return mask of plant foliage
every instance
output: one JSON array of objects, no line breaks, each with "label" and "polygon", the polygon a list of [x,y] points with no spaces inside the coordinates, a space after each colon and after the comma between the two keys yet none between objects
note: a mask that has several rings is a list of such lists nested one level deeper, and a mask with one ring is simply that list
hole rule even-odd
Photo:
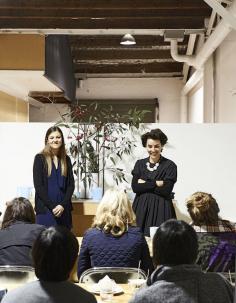
[{"label": "plant foliage", "polygon": [[124,116],[113,112],[112,106],[103,106],[96,103],[92,103],[88,105],[82,104],[72,105],[68,113],[62,114],[62,121],[58,122],[57,125],[69,128],[69,143],[68,150],[73,160],[73,169],[75,174],[86,184],[90,186],[94,173],[104,174],[104,170],[109,170],[112,174],[113,178],[117,184],[127,182],[126,177],[126,172],[121,168],[117,167],[117,162],[123,159],[124,155],[130,155],[135,146],[135,141],[132,134],[138,132],[139,126],[145,115],[150,111],[144,110],[139,110],[135,107],[130,109]]}]

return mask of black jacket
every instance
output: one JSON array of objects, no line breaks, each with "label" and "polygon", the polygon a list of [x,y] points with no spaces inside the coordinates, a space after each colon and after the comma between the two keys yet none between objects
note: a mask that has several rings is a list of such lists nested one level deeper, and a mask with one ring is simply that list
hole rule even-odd
[{"label": "black jacket", "polygon": [[[35,191],[35,208],[36,214],[46,213],[48,209],[51,211],[54,207],[53,201],[50,200],[48,196],[48,181],[47,168],[44,156],[41,154],[37,154],[34,159],[33,172],[33,176]],[[59,203],[65,208],[66,207],[72,208],[71,198],[73,194],[74,190],[74,180],[71,161],[68,155],[66,158],[67,162],[67,177],[66,190],[65,195],[63,201]]]},{"label": "black jacket", "polygon": [[31,251],[32,246],[35,240],[41,231],[45,229],[45,227],[41,225],[28,223],[26,222],[17,221],[12,224],[6,228],[0,230],[0,265],[19,265],[32,266]]}]

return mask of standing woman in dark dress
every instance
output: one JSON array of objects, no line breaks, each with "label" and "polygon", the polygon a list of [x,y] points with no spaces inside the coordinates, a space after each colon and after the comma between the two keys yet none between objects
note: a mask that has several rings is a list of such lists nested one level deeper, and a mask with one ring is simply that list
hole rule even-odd
[{"label": "standing woman in dark dress", "polygon": [[35,201],[36,223],[48,226],[62,225],[71,230],[72,224],[72,218],[71,214],[72,208],[71,198],[74,190],[74,181],[71,162],[69,157],[66,153],[63,134],[60,128],[53,126],[47,130],[45,138],[45,146],[41,153],[40,153],[35,156],[33,168],[33,175],[35,191]]},{"label": "standing woman in dark dress", "polygon": [[162,156],[161,154],[163,147],[167,142],[168,138],[160,129],[154,129],[149,132],[145,133],[141,137],[143,147],[146,147],[149,157],[137,161],[132,172],[133,177],[132,182],[132,188],[136,195],[133,204],[133,209],[136,215],[137,224],[142,230],[146,236],[150,236],[150,226],[158,226],[165,221],[171,218],[176,218],[175,211],[172,202],[172,190],[177,179],[177,167],[174,162]]}]

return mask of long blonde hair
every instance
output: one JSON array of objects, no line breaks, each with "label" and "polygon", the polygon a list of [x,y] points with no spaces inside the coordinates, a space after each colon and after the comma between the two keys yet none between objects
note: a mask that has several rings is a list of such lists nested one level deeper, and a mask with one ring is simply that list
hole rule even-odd
[{"label": "long blonde hair", "polygon": [[186,201],[187,209],[195,225],[208,225],[217,224],[217,222],[219,218],[218,213],[219,215],[219,207],[214,197],[210,194],[203,192],[196,192],[190,196]]},{"label": "long blonde hair", "polygon": [[54,155],[49,145],[48,144],[48,138],[52,132],[58,131],[60,133],[62,140],[62,144],[59,150],[58,157],[60,160],[61,168],[61,172],[63,176],[67,176],[67,167],[66,154],[64,138],[62,131],[59,127],[55,126],[53,126],[48,129],[45,136],[45,146],[41,153],[45,157],[47,169],[48,176],[52,175],[51,174],[52,168],[52,159]]},{"label": "long blonde hair", "polygon": [[129,226],[136,226],[136,218],[134,213],[132,209],[131,203],[128,198],[126,193],[124,191],[120,191],[116,189],[108,189],[105,193],[97,209],[96,215],[93,222],[92,227],[95,227],[101,229],[106,233],[110,233],[115,236],[121,236],[127,231]]}]

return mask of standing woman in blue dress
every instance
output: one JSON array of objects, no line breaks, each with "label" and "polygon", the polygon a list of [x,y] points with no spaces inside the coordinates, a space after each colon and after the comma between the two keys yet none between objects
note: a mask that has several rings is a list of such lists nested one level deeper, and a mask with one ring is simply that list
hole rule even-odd
[{"label": "standing woman in blue dress", "polygon": [[175,163],[169,159],[166,158],[161,155],[162,150],[168,139],[166,135],[159,129],[154,129],[146,133],[141,136],[142,145],[147,149],[148,157],[137,161],[132,172],[133,177],[132,182],[132,188],[136,195],[133,204],[133,209],[136,215],[137,224],[146,236],[149,236],[150,232],[150,227],[155,226],[157,227],[165,221],[172,218],[176,218],[175,211],[172,202],[173,195],[172,192],[174,185],[177,180],[177,167]]},{"label": "standing woman in blue dress", "polygon": [[47,130],[45,138],[45,147],[40,153],[35,156],[33,168],[33,175],[35,191],[35,200],[36,222],[39,224],[47,226],[63,225],[69,229],[72,227],[72,215],[71,217],[72,205],[71,198],[74,191],[74,180],[71,161],[69,157],[66,153],[63,133],[59,127],[53,126]]}]

